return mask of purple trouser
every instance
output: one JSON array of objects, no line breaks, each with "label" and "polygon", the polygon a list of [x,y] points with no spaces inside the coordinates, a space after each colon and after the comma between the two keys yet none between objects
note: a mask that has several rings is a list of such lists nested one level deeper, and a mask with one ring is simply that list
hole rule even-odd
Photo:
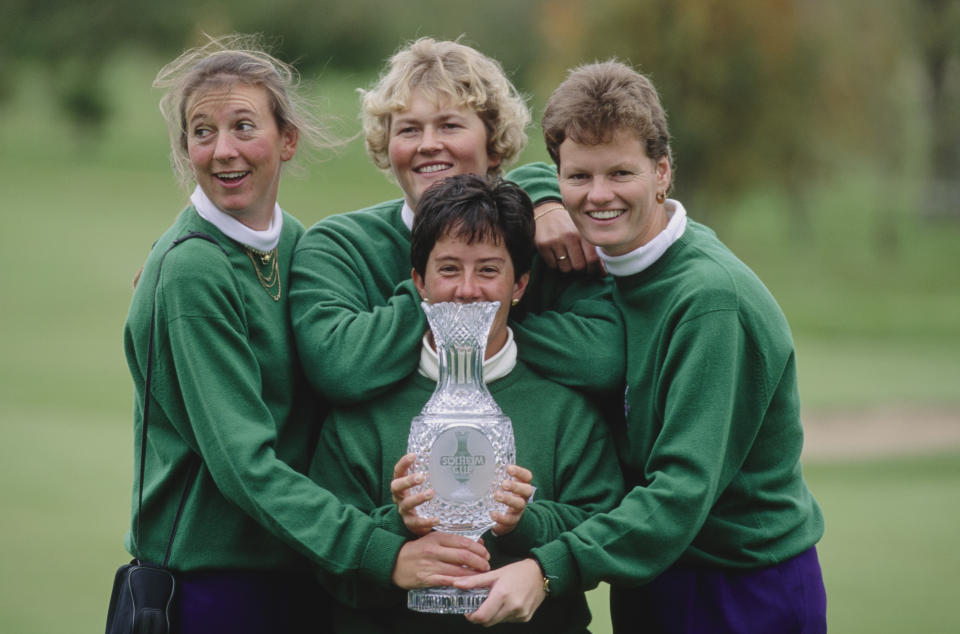
[{"label": "purple trouser", "polygon": [[176,574],[177,598],[174,604],[172,618],[176,632],[180,634],[216,634],[220,632],[234,634],[297,634],[301,633],[322,634],[330,625],[329,597],[313,576],[305,574],[251,571],[203,571]]},{"label": "purple trouser", "polygon": [[757,569],[741,569],[674,566],[647,585],[635,588],[612,587],[610,601],[614,634],[668,633],[673,634],[707,633],[712,634],[822,634],[826,632],[826,594],[815,546],[797,556],[773,566]]}]

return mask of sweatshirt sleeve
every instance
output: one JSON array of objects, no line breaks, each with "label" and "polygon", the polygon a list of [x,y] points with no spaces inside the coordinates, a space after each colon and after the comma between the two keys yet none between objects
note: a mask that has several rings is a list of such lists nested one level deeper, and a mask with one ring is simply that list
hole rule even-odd
[{"label": "sweatshirt sleeve", "polygon": [[532,548],[550,542],[592,516],[612,509],[620,500],[624,491],[623,478],[609,429],[597,410],[578,395],[561,404],[554,404],[555,410],[562,419],[556,445],[551,448],[555,457],[553,474],[534,474],[535,478],[544,476],[552,478],[551,488],[555,493],[555,500],[537,500],[535,495],[514,531],[497,539],[500,546],[507,552],[516,556],[526,556]]},{"label": "sweatshirt sleeve", "polygon": [[375,243],[373,236],[355,235],[340,229],[341,223],[330,217],[310,229],[299,242],[292,264],[290,301],[292,322],[298,350],[306,374],[313,388],[335,403],[356,403],[372,397],[409,375],[416,367],[421,337],[427,326],[420,304],[421,300],[407,270],[405,277],[380,264],[378,250],[397,250],[396,245]]},{"label": "sweatshirt sleeve", "polygon": [[535,262],[527,292],[511,325],[517,339],[519,357],[542,375],[563,385],[593,393],[621,391],[625,378],[625,331],[621,313],[612,300],[613,284],[610,278],[583,274],[564,274],[550,269],[538,258]]},{"label": "sweatshirt sleeve", "polygon": [[691,546],[718,498],[743,463],[759,427],[765,407],[757,405],[768,399],[760,355],[741,325],[735,310],[717,310],[678,325],[665,356],[661,376],[654,377],[658,393],[645,397],[663,400],[663,420],[650,421],[646,424],[662,426],[643,470],[643,483],[629,491],[619,506],[610,512],[593,517],[568,533],[533,552],[559,593],[594,587],[599,581],[632,585],[644,584],[676,561]]},{"label": "sweatshirt sleeve", "polygon": [[506,180],[512,181],[526,192],[535,206],[549,200],[561,200],[556,168],[544,162],[534,162],[517,167],[505,175]]},{"label": "sweatshirt sleeve", "polygon": [[220,253],[211,245],[203,245],[205,256],[181,259],[198,249],[185,248],[172,252],[163,272],[159,290],[158,310],[167,324],[167,340],[182,395],[188,429],[177,430],[186,438],[194,438],[205,467],[222,494],[265,528],[323,568],[334,573],[357,573],[386,585],[391,573],[380,562],[395,556],[404,540],[383,530],[361,512],[340,503],[334,496],[278,458],[276,451],[278,425],[262,398],[259,366],[249,338],[248,323],[239,289]]},{"label": "sweatshirt sleeve", "polygon": [[[381,482],[381,467],[383,447],[371,421],[362,416],[354,418],[351,407],[335,411],[325,422],[310,468],[311,479],[328,489],[342,502],[369,516],[381,529],[389,531],[403,541],[414,537],[406,529],[394,504],[380,505],[378,498],[386,483]],[[341,602],[352,607],[385,607],[397,602],[402,591],[393,587],[386,589],[374,588],[360,576],[355,574],[337,574],[319,570],[319,579],[326,589]],[[396,558],[395,553],[385,553],[386,557],[378,563],[382,568],[392,572]]]}]

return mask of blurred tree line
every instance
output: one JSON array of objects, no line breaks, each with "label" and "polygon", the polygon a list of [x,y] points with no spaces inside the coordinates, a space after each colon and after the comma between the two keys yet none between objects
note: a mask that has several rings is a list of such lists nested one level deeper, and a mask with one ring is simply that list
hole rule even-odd
[{"label": "blurred tree line", "polygon": [[797,230],[805,229],[809,184],[847,166],[864,163],[896,183],[906,172],[922,178],[923,203],[916,206],[930,214],[960,214],[960,0],[603,0],[487,0],[478,4],[432,0],[397,2],[370,0],[273,0],[269,2],[212,0],[2,0],[0,7],[0,103],[10,92],[17,63],[28,60],[46,67],[63,108],[82,129],[97,129],[111,114],[101,86],[112,55],[135,46],[168,58],[201,41],[202,33],[259,32],[276,41],[276,52],[308,74],[324,69],[347,69],[372,74],[401,43],[419,36],[458,37],[498,59],[522,91],[534,95],[535,119],[545,98],[573,65],[614,56],[653,76],[671,119],[677,165],[677,187],[685,200],[700,199],[717,207],[754,187],[775,187],[790,201]]}]

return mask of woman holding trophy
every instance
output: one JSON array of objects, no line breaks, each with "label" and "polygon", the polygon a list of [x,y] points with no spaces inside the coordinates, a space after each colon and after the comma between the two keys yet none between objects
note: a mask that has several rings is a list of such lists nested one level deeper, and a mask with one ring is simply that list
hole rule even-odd
[{"label": "woman holding trophy", "polygon": [[[412,281],[419,299],[434,307],[438,303],[499,302],[486,340],[482,373],[489,393],[512,422],[517,463],[528,468],[510,467],[508,473],[518,478],[504,481],[494,497],[503,504],[500,512],[492,513],[484,539],[493,568],[524,558],[534,546],[545,543],[594,514],[609,510],[622,496],[622,480],[610,435],[597,409],[582,394],[536,375],[518,356],[518,346],[507,320],[510,306],[520,300],[526,290],[535,249],[532,203],[518,187],[501,180],[462,174],[445,180],[429,188],[420,199],[412,234]],[[411,505],[431,499],[433,490],[407,496],[405,489],[422,481],[421,473],[394,479],[411,462],[409,458],[394,465],[407,451],[409,424],[436,390],[440,365],[431,331],[421,332],[417,369],[393,388],[373,400],[357,405],[334,407],[324,425],[310,476],[343,501],[374,517],[380,526],[411,539],[430,530],[437,520],[409,515]],[[351,576],[324,575],[321,580],[340,602],[334,609],[336,629],[351,632],[455,632],[473,628],[461,615],[423,614],[409,610],[403,591],[382,590]],[[586,632],[590,616],[583,593],[543,605],[528,629],[533,632]],[[388,555],[382,565],[394,565]],[[404,500],[398,514],[396,500]]]}]

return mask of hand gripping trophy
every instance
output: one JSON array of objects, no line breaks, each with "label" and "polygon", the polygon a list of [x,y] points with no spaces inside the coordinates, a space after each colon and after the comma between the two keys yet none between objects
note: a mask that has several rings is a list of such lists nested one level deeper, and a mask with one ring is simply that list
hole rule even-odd
[{"label": "hand gripping trophy", "polygon": [[[505,505],[494,501],[494,495],[503,480],[507,478],[506,466],[515,462],[515,446],[512,425],[490,394],[483,380],[483,363],[488,334],[500,303],[492,302],[422,304],[432,331],[439,360],[439,377],[435,391],[418,416],[412,420],[408,441],[408,452],[416,454],[415,470],[426,474],[425,482],[413,489],[413,493],[432,488],[435,497],[418,507],[418,514],[439,519],[440,523],[435,529],[476,539],[494,525],[490,512],[505,510]],[[408,594],[408,608],[420,612],[458,614],[476,611],[489,592],[483,589],[463,591],[450,586],[411,590]]]}]

